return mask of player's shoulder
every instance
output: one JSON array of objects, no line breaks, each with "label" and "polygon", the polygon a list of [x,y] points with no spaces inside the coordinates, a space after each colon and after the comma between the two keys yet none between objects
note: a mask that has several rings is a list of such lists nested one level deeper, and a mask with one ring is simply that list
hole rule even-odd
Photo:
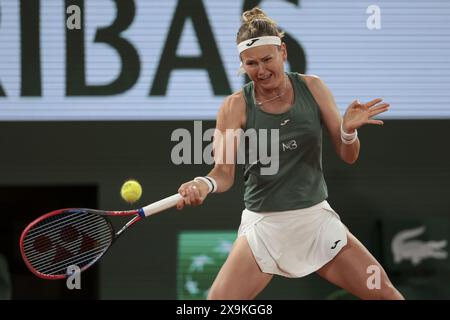
[{"label": "player's shoulder", "polygon": [[319,76],[315,75],[311,75],[299,74],[299,75],[309,90],[313,95],[316,99],[323,95],[327,93],[327,87],[325,83]]},{"label": "player's shoulder", "polygon": [[218,120],[221,120],[227,123],[233,123],[237,124],[241,126],[245,123],[246,109],[246,104],[242,90],[240,90],[226,97],[220,109],[218,116]]},{"label": "player's shoulder", "polygon": [[323,85],[324,83],[321,78],[317,75],[309,74],[300,74],[300,73],[298,74],[300,78],[301,79],[305,82],[308,87],[318,87]]},{"label": "player's shoulder", "polygon": [[244,112],[245,110],[245,104],[246,106],[244,95],[242,89],[238,91],[237,91],[226,97],[222,106],[223,110],[223,111],[236,113],[237,112]]},{"label": "player's shoulder", "polygon": [[235,105],[245,105],[245,101],[244,94],[242,89],[241,89],[237,91],[228,96],[227,97],[226,99],[228,104]]}]

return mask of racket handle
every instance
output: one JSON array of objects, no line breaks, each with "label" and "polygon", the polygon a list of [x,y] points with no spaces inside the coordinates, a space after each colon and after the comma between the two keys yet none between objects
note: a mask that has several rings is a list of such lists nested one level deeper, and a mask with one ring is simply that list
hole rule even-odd
[{"label": "racket handle", "polygon": [[144,211],[144,215],[147,217],[149,216],[165,210],[174,207],[177,203],[177,202],[183,198],[179,193],[173,195],[153,203],[141,209]]}]

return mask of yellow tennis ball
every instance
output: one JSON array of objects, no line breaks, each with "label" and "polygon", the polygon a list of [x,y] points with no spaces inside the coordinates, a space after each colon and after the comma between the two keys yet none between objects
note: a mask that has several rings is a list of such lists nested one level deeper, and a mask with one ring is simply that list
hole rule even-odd
[{"label": "yellow tennis ball", "polygon": [[128,180],[122,185],[121,190],[121,196],[125,201],[129,203],[133,203],[139,200],[142,194],[142,188],[138,181],[134,180]]}]

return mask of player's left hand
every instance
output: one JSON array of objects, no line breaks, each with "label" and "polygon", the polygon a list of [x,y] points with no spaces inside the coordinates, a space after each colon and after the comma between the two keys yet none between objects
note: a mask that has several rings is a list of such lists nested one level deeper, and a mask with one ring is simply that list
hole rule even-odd
[{"label": "player's left hand", "polygon": [[390,105],[387,103],[381,103],[384,99],[378,98],[364,104],[357,100],[353,101],[348,107],[343,118],[343,128],[345,132],[349,133],[353,133],[355,129],[357,129],[366,124],[370,124],[383,125],[383,121],[371,119],[375,116],[388,110]]}]

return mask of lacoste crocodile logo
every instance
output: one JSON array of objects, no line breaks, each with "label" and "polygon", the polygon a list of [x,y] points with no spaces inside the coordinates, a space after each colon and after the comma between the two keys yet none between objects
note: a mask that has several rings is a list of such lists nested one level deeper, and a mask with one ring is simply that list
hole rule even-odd
[{"label": "lacoste crocodile logo", "polygon": [[394,262],[397,264],[404,260],[410,260],[413,265],[418,265],[423,260],[428,258],[441,259],[446,259],[448,254],[444,249],[447,245],[447,240],[435,241],[424,241],[417,239],[411,239],[419,236],[425,232],[425,226],[420,226],[419,228],[404,230],[396,234],[393,239],[391,244],[391,248],[394,258]]}]

